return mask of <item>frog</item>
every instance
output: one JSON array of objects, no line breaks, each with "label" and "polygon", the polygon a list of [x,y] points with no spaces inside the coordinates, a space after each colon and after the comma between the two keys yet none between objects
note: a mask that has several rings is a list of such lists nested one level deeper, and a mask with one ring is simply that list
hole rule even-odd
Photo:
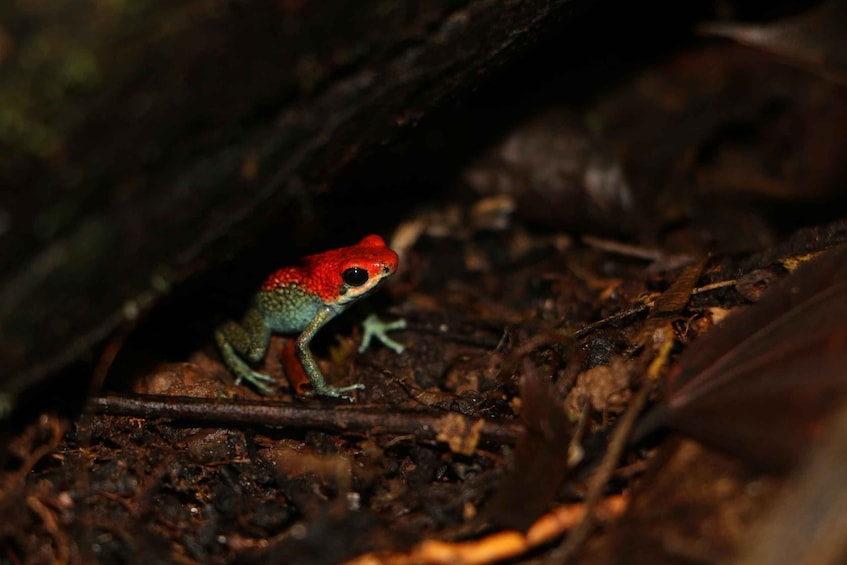
[{"label": "frog", "polygon": [[[355,244],[303,257],[298,265],[282,268],[272,273],[253,296],[241,322],[227,321],[215,329],[215,340],[225,364],[236,376],[236,386],[245,381],[266,396],[274,392],[275,379],[253,369],[266,355],[272,334],[298,334],[295,343],[296,352],[311,385],[311,394],[351,400],[353,391],[365,389],[361,383],[338,387],[327,383],[310,349],[310,341],[324,326],[354,303],[371,294],[392,276],[398,268],[399,257],[379,235],[368,235]],[[404,319],[387,323],[372,315],[363,321],[363,337],[358,351],[363,352],[375,338],[398,354],[403,353],[405,346],[388,337],[387,332],[406,328]]]}]

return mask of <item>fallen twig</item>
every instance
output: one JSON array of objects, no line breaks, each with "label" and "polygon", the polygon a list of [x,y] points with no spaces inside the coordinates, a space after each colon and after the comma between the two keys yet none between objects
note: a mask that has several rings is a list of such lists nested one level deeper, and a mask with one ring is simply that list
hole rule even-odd
[{"label": "fallen twig", "polygon": [[[497,421],[471,417],[452,412],[428,410],[405,410],[382,406],[375,406],[330,404],[318,401],[302,404],[236,399],[209,399],[193,397],[140,395],[136,396],[111,395],[92,399],[87,407],[89,412],[147,418],[158,418],[236,424],[247,424],[295,428],[315,428],[338,432],[358,433],[365,432],[390,435],[406,435],[414,437],[417,441],[442,439],[446,430],[467,429],[478,435],[479,441],[487,443],[515,443],[524,428],[518,421]],[[461,421],[462,426],[457,426],[457,420]]]}]

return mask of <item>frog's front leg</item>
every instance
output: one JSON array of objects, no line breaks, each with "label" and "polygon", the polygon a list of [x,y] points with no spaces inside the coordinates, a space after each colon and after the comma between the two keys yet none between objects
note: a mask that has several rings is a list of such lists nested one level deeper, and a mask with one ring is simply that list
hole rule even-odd
[{"label": "frog's front leg", "polygon": [[235,384],[239,385],[242,380],[249,382],[264,394],[271,394],[275,391],[271,385],[276,383],[272,377],[253,370],[243,359],[253,364],[259,363],[264,357],[267,351],[271,335],[271,331],[265,318],[257,308],[251,307],[246,313],[244,319],[241,324],[230,321],[218,327],[215,333],[215,338],[224,361],[228,368],[234,372],[236,376]]},{"label": "frog's front leg", "polygon": [[321,328],[338,313],[327,306],[323,306],[318,311],[313,319],[296,340],[296,347],[300,361],[313,387],[314,393],[320,395],[351,400],[350,391],[364,389],[364,384],[358,384],[342,387],[337,387],[327,383],[309,348],[310,341]]}]

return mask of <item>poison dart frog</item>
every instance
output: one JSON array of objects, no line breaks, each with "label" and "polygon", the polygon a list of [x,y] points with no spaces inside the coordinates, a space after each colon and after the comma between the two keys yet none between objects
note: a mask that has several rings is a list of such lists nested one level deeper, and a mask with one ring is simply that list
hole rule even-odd
[{"label": "poison dart frog", "polygon": [[[349,399],[351,391],[365,388],[362,384],[338,387],[327,384],[309,348],[310,341],[322,327],[356,301],[368,295],[395,273],[398,265],[398,255],[388,247],[379,235],[369,235],[356,244],[305,257],[301,261],[301,265],[283,268],[270,275],[253,298],[241,324],[230,321],[216,328],[215,338],[225,363],[236,375],[236,385],[246,380],[264,394],[272,393],[273,378],[252,369],[249,364],[257,364],[266,354],[272,333],[299,333],[296,342],[296,351],[315,394]],[[373,337],[398,353],[403,353],[404,347],[387,336],[385,332],[405,328],[405,320],[385,324],[372,314],[363,324],[364,336],[359,351],[365,351]]]}]

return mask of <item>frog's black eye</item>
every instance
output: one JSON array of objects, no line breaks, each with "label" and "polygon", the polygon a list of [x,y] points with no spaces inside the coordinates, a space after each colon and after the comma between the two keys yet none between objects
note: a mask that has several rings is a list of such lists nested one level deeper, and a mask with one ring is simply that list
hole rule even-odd
[{"label": "frog's black eye", "polygon": [[342,272],[342,280],[348,285],[354,287],[361,286],[367,282],[369,277],[367,270],[359,267],[351,267]]}]

